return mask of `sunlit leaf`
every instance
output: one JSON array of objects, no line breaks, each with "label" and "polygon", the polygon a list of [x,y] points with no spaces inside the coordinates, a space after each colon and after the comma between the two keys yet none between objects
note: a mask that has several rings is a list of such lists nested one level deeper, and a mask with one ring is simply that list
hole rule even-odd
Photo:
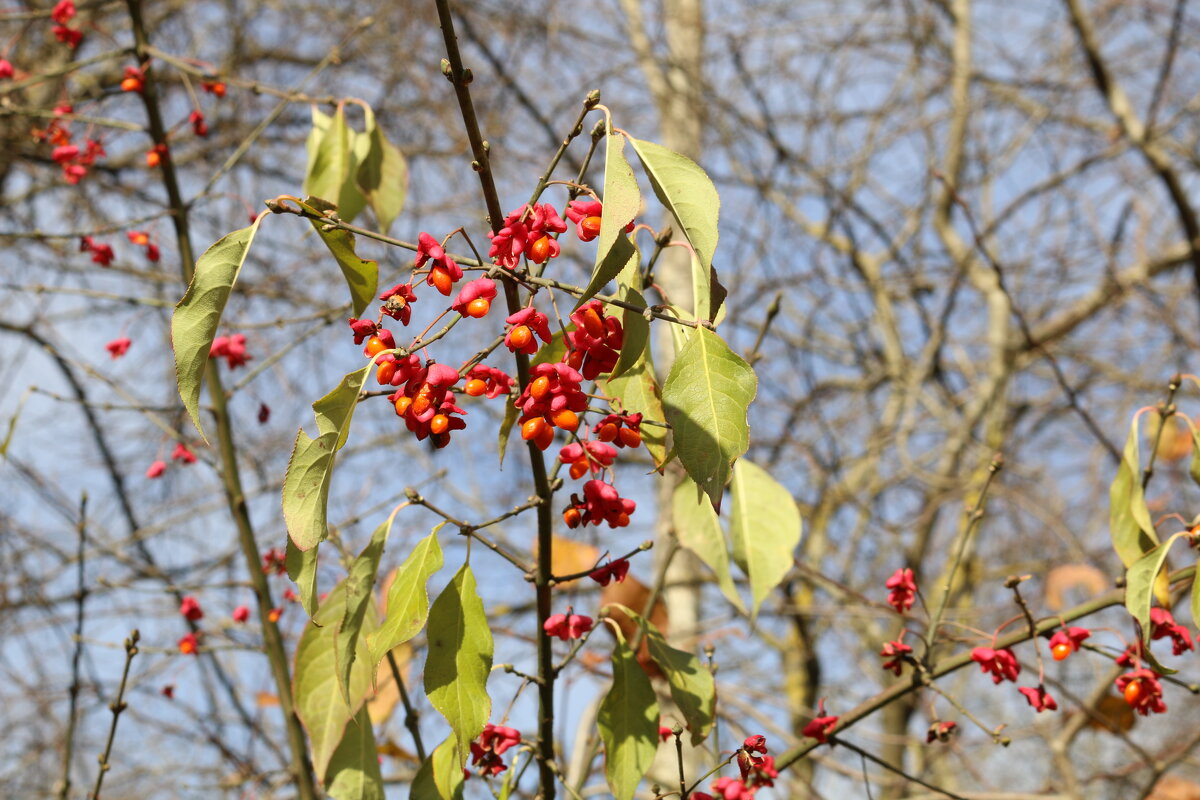
[{"label": "sunlit leaf", "polygon": [[1134,416],[1116,477],[1110,487],[1110,533],[1114,548],[1124,564],[1129,567],[1157,544],[1158,540],[1146,503],[1141,483],[1141,475],[1138,433],[1138,417]]},{"label": "sunlit leaf", "polygon": [[429,613],[429,601],[426,585],[430,577],[443,566],[443,555],[436,535],[445,523],[441,523],[416,545],[399,568],[388,589],[386,614],[378,630],[369,640],[372,664],[378,664],[390,650],[412,638],[423,628]]},{"label": "sunlit leaf", "polygon": [[[336,635],[337,664],[339,684],[343,691],[347,691],[351,669],[356,660],[361,629],[369,607],[374,597],[373,591],[380,561],[395,518],[394,512],[377,527],[367,545],[351,564],[344,582],[346,598],[345,610]],[[377,662],[372,656],[369,667],[373,676]]]},{"label": "sunlit leaf", "polygon": [[196,262],[193,277],[185,294],[176,306],[171,320],[171,335],[175,358],[177,383],[182,400],[197,430],[206,441],[199,413],[199,401],[210,349],[217,332],[224,309],[260,225],[267,215],[261,213],[250,226],[228,234],[209,247]]},{"label": "sunlit leaf", "polygon": [[319,548],[315,546],[306,551],[298,549],[289,536],[286,541],[285,561],[288,577],[297,584],[301,605],[311,617],[317,609],[317,582],[318,552]]},{"label": "sunlit leaf", "polygon": [[[359,257],[355,250],[355,239],[353,233],[340,229],[325,230],[325,223],[317,219],[310,218],[311,223],[337,262],[350,291],[354,315],[360,315],[374,300],[378,285],[378,265],[376,261]],[[309,196],[302,202],[296,203],[309,214],[319,216],[336,207],[319,197]]]},{"label": "sunlit leaf", "polygon": [[689,331],[686,343],[677,356],[663,388],[662,401],[666,419],[671,424],[675,451],[686,472],[709,497],[718,510],[733,461],[746,451],[749,439],[748,408],[756,393],[757,383],[753,369],[716,334],[703,327]]},{"label": "sunlit leaf", "polygon": [[733,467],[731,527],[734,559],[746,574],[750,585],[752,598],[751,617],[755,616],[763,600],[792,569],[794,554],[802,536],[802,524],[799,511],[790,492],[763,469],[742,458]]},{"label": "sunlit leaf", "polygon": [[369,364],[358,371],[347,374],[336,388],[313,404],[319,435],[313,440],[302,428],[298,432],[283,484],[283,512],[290,538],[300,550],[309,550],[328,536],[326,510],[336,451],[345,444],[350,424],[361,390],[370,372]]},{"label": "sunlit leaf", "polygon": [[491,702],[486,690],[487,679],[492,665],[493,641],[484,607],[476,588],[476,581],[469,565],[464,565],[434,602],[429,614],[428,639],[428,652],[424,675],[425,690],[430,703],[445,717],[456,737],[460,767],[472,740],[481,732],[490,715]]},{"label": "sunlit leaf", "polygon": [[667,419],[654,375],[648,347],[645,357],[618,377],[605,380],[601,383],[605,393],[618,399],[625,413],[642,413],[644,422],[641,427],[642,443],[657,467],[661,468],[667,458],[666,438],[667,430],[663,425]]},{"label": "sunlit leaf", "polygon": [[631,800],[641,780],[652,764],[658,743],[659,706],[649,679],[626,644],[623,636],[618,632],[612,658],[613,682],[599,708],[597,722],[606,755],[606,775],[609,787],[616,800]]},{"label": "sunlit leaf", "polygon": [[671,646],[657,628],[630,609],[624,608],[624,612],[635,620],[643,629],[650,656],[659,667],[668,681],[672,698],[687,724],[693,746],[697,745],[706,738],[714,723],[716,693],[713,675],[697,655]]},{"label": "sunlit leaf", "polygon": [[712,505],[691,480],[684,477],[675,490],[673,497],[673,519],[676,535],[681,545],[691,551],[714,572],[719,587],[726,598],[740,611],[744,611],[744,607],[731,574],[727,542],[716,513]]},{"label": "sunlit leaf", "polygon": [[411,800],[462,800],[464,777],[461,765],[466,756],[459,754],[454,735],[450,736],[442,742],[422,764],[413,781],[410,794]]},{"label": "sunlit leaf", "polygon": [[[640,310],[624,309],[622,313],[623,342],[618,360],[610,374],[610,379],[618,377],[646,358],[650,326],[648,321]],[[623,288],[621,300],[643,309],[647,308],[645,301],[640,293],[631,288]]]},{"label": "sunlit leaf", "polygon": [[1187,531],[1173,534],[1166,542],[1155,546],[1128,568],[1126,574],[1126,593],[1125,604],[1128,611],[1141,625],[1144,641],[1148,642],[1150,633],[1150,614],[1156,579],[1162,569],[1171,546],[1180,538],[1187,535]]},{"label": "sunlit leaf", "polygon": [[342,739],[330,760],[327,770],[327,794],[335,800],[384,800],[383,782],[371,720],[364,706],[347,725]]},{"label": "sunlit leaf", "polygon": [[621,134],[610,133],[605,136],[606,156],[603,208],[595,265],[588,285],[576,304],[577,308],[598,292],[632,263],[637,263],[639,259],[637,248],[624,230],[641,209],[641,197],[636,178],[624,154],[625,139]]},{"label": "sunlit leaf", "polygon": [[303,184],[305,193],[322,199],[337,206],[340,218],[348,222],[352,221],[365,206],[366,200],[356,183],[357,161],[355,150],[356,133],[347,125],[344,107],[340,105],[335,114],[325,122],[319,123],[314,113],[314,131],[323,123],[319,138],[309,139],[316,142],[311,157],[308,173]]},{"label": "sunlit leaf", "polygon": [[388,140],[378,125],[374,113],[364,105],[365,123],[365,134],[361,137],[370,144],[364,159],[360,159],[356,177],[357,183],[378,221],[380,230],[385,233],[403,208],[408,188],[408,166],[400,150]]}]

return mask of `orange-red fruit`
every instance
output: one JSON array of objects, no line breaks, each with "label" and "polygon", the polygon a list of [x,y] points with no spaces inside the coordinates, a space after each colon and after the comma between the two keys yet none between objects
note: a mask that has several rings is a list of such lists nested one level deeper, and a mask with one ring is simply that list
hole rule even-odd
[{"label": "orange-red fruit", "polygon": [[630,522],[630,518],[628,514],[629,513],[621,512],[617,518],[615,527],[624,527],[628,526]]},{"label": "orange-red fruit", "polygon": [[1058,643],[1052,649],[1052,656],[1057,662],[1065,659],[1073,652],[1073,648],[1068,643]]},{"label": "orange-red fruit", "polygon": [[142,87],[142,82],[136,78],[130,77],[122,80],[120,84],[121,91],[130,92],[140,91]]},{"label": "orange-red fruit", "polygon": [[542,417],[535,417],[522,424],[521,433],[522,438],[527,441],[537,439],[547,428],[546,420]]},{"label": "orange-red fruit", "polygon": [[440,434],[445,432],[449,425],[449,418],[443,414],[436,414],[430,422],[430,431],[434,434]]},{"label": "orange-red fruit", "polygon": [[604,338],[606,332],[603,322],[595,308],[587,308],[580,316],[582,322],[588,334],[597,338]]},{"label": "orange-red fruit", "polygon": [[395,411],[398,416],[404,416],[411,406],[413,401],[411,397],[406,396],[402,396],[395,401]]},{"label": "orange-red fruit", "polygon": [[529,388],[531,397],[537,400],[543,399],[549,390],[550,386],[550,381],[548,377],[544,375],[538,377],[531,383]]},{"label": "orange-red fruit", "polygon": [[413,401],[413,414],[419,417],[424,414],[431,406],[432,402],[427,388],[423,386]]},{"label": "orange-red fruit", "polygon": [[468,396],[477,397],[483,395],[486,391],[486,382],[478,378],[468,380],[464,386],[464,391]]},{"label": "orange-red fruit", "polygon": [[617,425],[611,422],[602,425],[597,434],[600,441],[605,442],[611,442],[615,440],[618,434],[619,429]]},{"label": "orange-red fruit", "polygon": [[466,315],[475,318],[481,318],[489,312],[490,308],[490,301],[486,298],[480,297],[471,301],[467,306],[466,311]]},{"label": "orange-red fruit", "polygon": [[1123,693],[1125,701],[1131,706],[1136,706],[1138,702],[1141,698],[1143,693],[1143,689],[1141,679],[1129,682],[1126,686]]},{"label": "orange-red fruit", "polygon": [[379,365],[377,369],[377,381],[382,385],[389,385],[391,380],[395,373],[396,369],[395,363],[389,361]]},{"label": "orange-red fruit", "polygon": [[551,420],[556,427],[569,431],[574,431],[578,428],[579,420],[575,412],[569,409],[564,408],[552,414]]},{"label": "orange-red fruit", "polygon": [[599,216],[589,216],[582,220],[581,226],[588,235],[593,238],[599,235],[601,227],[602,218]]},{"label": "orange-red fruit", "polygon": [[545,451],[550,447],[554,439],[554,428],[547,425],[537,436],[534,441],[539,450]]},{"label": "orange-red fruit", "polygon": [[509,332],[509,341],[514,348],[519,349],[523,349],[532,341],[533,335],[532,331],[525,325],[518,325]]},{"label": "orange-red fruit", "polygon": [[371,336],[368,340],[366,346],[366,354],[372,357],[383,351],[388,349],[382,340],[377,336]]},{"label": "orange-red fruit", "polygon": [[635,449],[640,446],[642,439],[640,432],[626,428],[622,428],[619,432],[620,439],[625,446],[631,448]]},{"label": "orange-red fruit", "polygon": [[446,296],[450,296],[453,285],[453,280],[448,272],[447,272],[439,266],[432,269],[430,276],[434,286],[440,293]]},{"label": "orange-red fruit", "polygon": [[570,507],[563,511],[563,518],[566,525],[570,528],[574,528],[578,527],[581,521],[581,513],[576,507]]},{"label": "orange-red fruit", "polygon": [[530,245],[528,251],[529,257],[534,263],[541,264],[545,262],[549,256],[550,248],[550,240],[548,236],[542,236]]},{"label": "orange-red fruit", "polygon": [[586,461],[582,460],[571,464],[569,471],[570,477],[573,479],[579,479],[589,470]]},{"label": "orange-red fruit", "polygon": [[151,150],[146,153],[145,156],[146,165],[151,168],[158,167],[161,163],[161,154],[155,150]]}]

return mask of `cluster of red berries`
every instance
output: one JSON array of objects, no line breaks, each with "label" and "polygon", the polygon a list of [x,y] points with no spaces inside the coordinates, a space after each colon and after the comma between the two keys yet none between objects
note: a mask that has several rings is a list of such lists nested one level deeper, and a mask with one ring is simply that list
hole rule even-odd
[{"label": "cluster of red berries", "polygon": [[[715,779],[710,786],[712,794],[704,792],[691,792],[690,797],[700,800],[753,800],[758,789],[764,787],[773,787],[778,771],[774,764],[774,758],[767,754],[766,739],[761,735],[754,735],[747,738],[736,754],[736,758],[740,773],[740,778],[725,776]],[[669,728],[660,727],[660,737],[665,730],[668,734],[672,732]]]},{"label": "cluster of red berries", "polygon": [[68,26],[68,22],[76,16],[76,8],[73,0],[61,0],[51,10],[51,20],[55,23],[51,30],[56,39],[71,49],[77,48],[83,37],[82,30]]},{"label": "cluster of red berries", "polygon": [[[180,615],[190,622],[199,622],[205,615],[200,603],[193,595],[183,596],[179,609]],[[182,655],[198,655],[202,631],[188,632],[177,641],[177,648]],[[231,618],[235,623],[242,624],[249,620],[249,610],[247,606],[242,605],[235,608],[231,614]],[[173,697],[173,685],[170,692],[164,691],[164,695],[169,698]],[[272,621],[277,620],[279,615],[273,611],[274,616]],[[278,613],[282,613],[282,609],[277,609]]]},{"label": "cluster of red berries", "polygon": [[529,382],[514,402],[521,412],[518,422],[521,427],[521,435],[524,440],[533,442],[543,451],[549,447],[554,437],[554,428],[560,428],[573,433],[579,426],[579,413],[587,409],[587,397],[581,388],[582,376],[565,362],[539,364],[531,370]]},{"label": "cluster of red berries", "polygon": [[[197,457],[185,443],[177,442],[170,456],[172,462],[178,461],[185,465],[196,463]],[[146,471],[146,477],[150,479],[155,479],[161,477],[165,472],[168,466],[166,461],[162,459],[156,459]]]},{"label": "cluster of red berries", "polygon": [[459,372],[448,366],[430,362],[414,370],[405,384],[396,392],[388,396],[388,400],[393,403],[396,414],[404,419],[408,430],[414,433],[419,441],[429,437],[436,448],[443,448],[449,443],[451,431],[464,429],[467,425],[460,415],[467,413],[455,404],[455,396],[451,389],[459,379]]}]

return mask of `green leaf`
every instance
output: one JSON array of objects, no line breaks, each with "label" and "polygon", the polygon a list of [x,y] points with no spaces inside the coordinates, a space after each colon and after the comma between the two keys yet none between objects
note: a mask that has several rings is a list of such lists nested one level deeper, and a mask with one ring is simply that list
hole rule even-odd
[{"label": "green leaf", "polygon": [[[376,261],[360,258],[355,251],[355,238],[350,232],[340,229],[324,230],[324,223],[316,219],[309,218],[311,223],[339,265],[350,291],[354,315],[360,315],[374,300],[378,285],[378,265]],[[332,210],[336,207],[319,197],[309,196],[302,202],[296,201],[307,213],[320,217],[327,211]]]},{"label": "green leaf", "polygon": [[[650,324],[640,311],[626,308],[622,314],[623,342],[618,360],[611,373],[610,378],[618,377],[645,358],[649,337]],[[623,301],[645,309],[647,304],[641,294],[632,288],[623,288],[621,297]]]},{"label": "green leaf", "polygon": [[691,742],[694,747],[702,742],[710,732],[714,723],[716,693],[713,675],[696,655],[670,646],[655,626],[647,620],[637,618],[637,622],[644,627],[649,654],[666,676],[669,684],[672,698],[684,717],[691,735]]},{"label": "green leaf", "polygon": [[360,370],[347,374],[336,388],[313,404],[319,435],[313,440],[302,428],[298,432],[283,484],[283,512],[289,535],[298,549],[307,551],[325,539],[328,534],[326,510],[336,451],[344,445],[348,436],[350,424],[361,390],[370,373],[371,363]]},{"label": "green leaf", "polygon": [[695,291],[695,319],[710,319],[719,304],[713,302],[710,287],[710,278],[712,263],[718,240],[719,197],[715,187],[705,171],[690,159],[652,142],[630,138],[630,142],[639,157],[657,197],[663,205],[670,210],[695,252],[693,263],[693,283]]},{"label": "green leaf", "polygon": [[1148,643],[1151,630],[1149,617],[1155,588],[1156,578],[1162,570],[1171,546],[1180,538],[1189,535],[1185,530],[1173,535],[1164,543],[1157,545],[1127,568],[1125,605],[1130,614],[1137,620],[1141,627],[1143,642]]},{"label": "green leaf", "polygon": [[299,550],[289,536],[286,541],[285,564],[289,578],[296,583],[299,589],[300,602],[306,613],[311,616],[316,612],[318,595],[317,587],[318,547],[315,546],[306,551]]},{"label": "green leaf", "polygon": [[384,800],[385,796],[377,749],[368,711],[364,705],[346,727],[342,740],[330,760],[327,770],[327,793],[332,800]]},{"label": "green leaf", "polygon": [[[347,699],[339,689],[336,673],[336,627],[344,615],[346,604],[345,583],[336,586],[318,609],[317,613],[306,625],[297,647],[293,675],[293,693],[296,713],[309,735],[314,769],[319,779],[325,783],[328,765],[342,738],[347,724],[362,706],[371,683],[369,656],[362,641],[358,642],[359,657],[351,672]],[[368,614],[364,626],[373,626],[375,616]]]},{"label": "green leaf", "polygon": [[1110,534],[1114,548],[1126,567],[1130,567],[1159,542],[1146,504],[1141,482],[1139,439],[1139,416],[1134,416],[1116,477],[1110,487]]},{"label": "green leaf", "polygon": [[[364,208],[366,199],[356,186],[357,159],[355,143],[356,135],[346,122],[344,106],[340,105],[321,133],[311,157],[310,167],[304,183],[304,192],[336,205],[340,217],[347,222],[352,221]],[[314,114],[314,132],[317,125],[317,118]]]},{"label": "green leaf", "polygon": [[314,104],[311,108],[312,126],[306,140],[306,152],[307,156],[304,186],[308,186],[312,180],[318,152],[323,138],[330,127],[334,117],[321,112]]},{"label": "green leaf", "polygon": [[[396,515],[394,511],[375,531],[361,553],[351,564],[344,582],[346,597],[346,607],[337,632],[336,645],[339,685],[345,693],[348,689],[350,672],[356,659],[357,647],[363,622],[374,596],[373,591],[379,564]],[[368,666],[373,676],[377,662],[372,658]],[[371,639],[367,639],[368,651]]]},{"label": "green leaf", "polygon": [[689,331],[685,346],[678,354],[664,385],[662,398],[665,415],[672,428],[675,451],[688,475],[706,492],[718,510],[733,461],[747,450],[749,431],[746,412],[755,395],[757,382],[753,369],[716,334],[703,327]]},{"label": "green leaf", "polygon": [[752,598],[751,619],[755,617],[763,600],[779,584],[792,568],[796,549],[802,537],[802,522],[798,508],[790,492],[763,469],[743,458],[733,467],[731,529],[734,560],[748,577]]},{"label": "green leaf", "polygon": [[652,764],[658,743],[659,706],[648,677],[627,645],[619,630],[614,629],[617,640],[612,657],[613,684],[599,707],[597,721],[606,756],[606,775],[609,786],[616,800],[631,800],[641,780]]},{"label": "green leaf", "polygon": [[205,369],[209,359],[209,352],[229,296],[248,254],[252,242],[266,214],[260,214],[250,226],[228,234],[209,247],[197,261],[191,282],[185,294],[176,306],[171,320],[171,335],[175,358],[177,383],[181,397],[193,423],[203,439],[207,442],[199,416],[199,402]]},{"label": "green leaf", "polygon": [[624,154],[625,139],[621,134],[609,133],[606,137],[606,158],[602,217],[595,263],[589,283],[574,307],[578,308],[630,265],[640,263],[640,256],[634,243],[625,232],[625,228],[635,217],[641,207],[641,197],[636,178]]},{"label": "green leaf", "polygon": [[[666,421],[662,402],[647,348],[644,358],[618,377],[603,380],[603,390],[607,395],[618,398],[626,413],[643,413],[642,442],[658,469],[666,463],[667,455],[666,441],[667,429],[661,425]],[[655,422],[660,424],[644,424],[648,422]]]},{"label": "green leaf", "polygon": [[465,759],[465,755],[460,757],[454,736],[450,736],[442,742],[422,764],[412,784],[410,796],[411,800],[462,800],[464,779],[461,765]]},{"label": "green leaf", "polygon": [[716,575],[718,585],[726,598],[740,611],[746,611],[731,574],[726,538],[712,505],[698,488],[695,483],[685,476],[676,488],[673,497],[673,518],[676,535],[681,545],[697,555]]},{"label": "green leaf", "polygon": [[491,702],[486,690],[486,684],[492,664],[493,641],[483,604],[476,590],[476,581],[469,565],[464,565],[434,602],[429,614],[427,659],[424,674],[424,685],[429,702],[445,717],[456,737],[460,767],[472,741],[480,732],[490,716]]},{"label": "green leaf", "polygon": [[365,134],[361,138],[369,143],[369,148],[364,158],[360,160],[356,176],[357,184],[375,215],[381,231],[385,233],[403,208],[408,188],[408,166],[400,150],[388,141],[370,108],[364,105],[365,122]]},{"label": "green leaf", "polygon": [[373,666],[379,664],[389,651],[412,638],[424,627],[429,611],[429,602],[426,585],[430,577],[443,566],[443,555],[436,535],[445,523],[441,523],[415,546],[399,569],[392,581],[388,593],[385,618],[377,631],[368,641]]},{"label": "green leaf", "polygon": [[1192,578],[1191,597],[1191,605],[1192,621],[1193,627],[1200,628],[1200,562],[1198,562]]},{"label": "green leaf", "polygon": [[[1187,422],[1191,431],[1192,439],[1192,455],[1189,472],[1190,476],[1194,483],[1200,486],[1200,431],[1187,416],[1182,416]],[[1200,625],[1200,619],[1198,619],[1196,624]]]}]

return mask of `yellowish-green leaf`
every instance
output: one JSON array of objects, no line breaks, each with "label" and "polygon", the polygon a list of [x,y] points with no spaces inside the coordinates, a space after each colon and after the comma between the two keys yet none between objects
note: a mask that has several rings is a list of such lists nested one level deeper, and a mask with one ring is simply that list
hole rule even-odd
[{"label": "yellowish-green leaf", "polygon": [[742,458],[733,467],[731,529],[734,559],[748,577],[752,596],[751,619],[755,617],[763,600],[782,580],[792,568],[795,551],[801,541],[802,523],[798,508],[790,492],[763,469]]},{"label": "yellowish-green leaf", "polygon": [[415,777],[411,789],[410,800],[462,800],[464,779],[461,765],[465,759],[465,755],[460,757],[454,736],[450,736],[442,742],[422,764]]},{"label": "yellowish-green leaf", "polygon": [[[376,261],[359,257],[355,250],[355,237],[349,232],[341,229],[325,230],[323,222],[310,218],[311,223],[326,245],[337,262],[350,291],[354,315],[360,315],[374,300],[378,285],[378,265]],[[335,208],[332,204],[316,196],[308,196],[305,201],[296,203],[309,214],[318,216]]]},{"label": "yellowish-green leaf", "polygon": [[[305,193],[322,199],[337,206],[340,217],[347,222],[352,221],[364,208],[366,200],[356,183],[355,176],[357,171],[356,134],[347,124],[344,107],[340,105],[335,114],[328,121],[319,134],[304,183]],[[314,115],[314,134],[318,129],[318,118]]]},{"label": "yellowish-green leaf", "polygon": [[[329,763],[341,740],[347,724],[363,704],[371,682],[369,659],[364,643],[360,640],[358,658],[350,674],[348,697],[339,690],[336,672],[336,629],[345,612],[346,596],[344,584],[339,584],[319,607],[316,615],[306,625],[297,647],[293,677],[293,694],[296,712],[309,735],[314,769],[319,779],[325,782]],[[368,613],[364,622],[364,629],[373,629],[375,615]]]},{"label": "yellowish-green leaf", "polygon": [[375,740],[368,711],[364,705],[347,726],[341,741],[330,760],[327,770],[327,793],[332,800],[384,800],[385,796]]},{"label": "yellowish-green leaf", "polygon": [[595,265],[588,285],[576,304],[576,309],[599,291],[632,263],[636,266],[640,259],[637,248],[624,230],[640,210],[641,197],[636,178],[624,154],[625,139],[621,134],[610,133],[605,136],[606,158],[602,216]]},{"label": "yellowish-green leaf", "polygon": [[653,761],[658,741],[659,706],[648,677],[627,645],[619,630],[613,629],[617,638],[612,657],[613,682],[598,710],[597,721],[606,756],[606,775],[609,787],[616,800],[630,800]]},{"label": "yellowish-green leaf", "polygon": [[289,535],[299,550],[309,550],[327,537],[328,529],[326,513],[328,496],[336,453],[345,443],[359,394],[370,372],[370,364],[357,371],[347,374],[334,390],[313,404],[319,435],[313,440],[302,428],[298,432],[283,484],[283,512]]},{"label": "yellowish-green leaf", "polygon": [[686,475],[676,488],[673,497],[673,520],[677,537],[681,545],[697,555],[715,574],[718,585],[725,597],[740,611],[744,612],[744,607],[731,574],[726,538],[712,504]]},{"label": "yellowish-green leaf", "polygon": [[1110,533],[1114,548],[1124,564],[1129,567],[1159,543],[1146,503],[1141,483],[1138,416],[1134,416],[1116,477],[1110,487]]},{"label": "yellowish-green leaf", "polygon": [[[346,597],[345,610],[336,635],[336,644],[339,687],[348,692],[349,677],[352,667],[356,660],[360,635],[365,617],[374,597],[374,586],[380,561],[396,515],[394,511],[375,531],[368,543],[359,555],[351,564],[344,582]],[[373,676],[377,662],[372,657],[368,666]]]},{"label": "yellowish-green leaf", "polygon": [[478,594],[473,573],[468,565],[464,565],[434,602],[429,614],[428,639],[428,652],[424,675],[425,690],[431,704],[445,717],[456,737],[460,767],[472,740],[480,733],[490,716],[491,702],[486,690],[486,683],[492,665],[493,641],[483,604]]},{"label": "yellowish-green leaf", "polygon": [[[649,322],[640,310],[626,308],[622,313],[623,342],[618,360],[609,377],[615,378],[620,376],[646,357],[649,340]],[[645,300],[639,292],[631,288],[622,288],[621,299],[642,309],[646,308]]]},{"label": "yellowish-green leaf", "polygon": [[[641,427],[642,441],[657,468],[661,468],[667,458],[666,438],[668,430],[662,426],[666,419],[657,383],[654,377],[649,348],[647,347],[644,358],[618,377],[603,381],[604,393],[620,400],[621,405],[626,413],[643,413],[643,423]],[[646,424],[652,422],[660,424]]]},{"label": "yellowish-green leaf", "polygon": [[1157,576],[1161,573],[1171,546],[1180,538],[1189,534],[1185,531],[1174,534],[1165,542],[1155,546],[1128,568],[1126,574],[1126,591],[1125,604],[1128,611],[1140,624],[1144,642],[1148,643],[1151,631],[1150,614]]},{"label": "yellowish-green leaf", "polygon": [[389,588],[385,617],[378,630],[369,640],[373,666],[377,664],[394,648],[412,638],[424,627],[429,611],[429,603],[426,585],[430,577],[443,566],[443,556],[436,534],[445,523],[441,523],[416,545],[400,567]]},{"label": "yellowish-green leaf", "polygon": [[386,233],[403,208],[408,188],[408,166],[400,150],[388,140],[379,126],[372,111],[364,105],[365,121],[365,134],[359,138],[368,143],[368,149],[364,157],[360,159],[356,178],[358,186],[375,215],[381,231]]},{"label": "yellowish-green leaf", "polygon": [[712,263],[718,240],[719,197],[715,187],[705,171],[690,159],[652,142],[630,138],[630,142],[639,157],[658,199],[673,215],[695,252],[692,268],[695,293],[695,319],[711,319],[719,303],[713,303],[710,283]]},{"label": "yellowish-green leaf", "polygon": [[318,596],[317,587],[318,547],[315,546],[306,551],[299,550],[289,536],[286,541],[285,564],[289,578],[298,585],[300,601],[306,613],[311,616],[316,613]]},{"label": "yellowish-green leaf", "polygon": [[686,343],[678,354],[664,385],[662,399],[665,415],[672,428],[675,452],[687,473],[710,498],[718,511],[732,463],[748,449],[749,431],[747,416],[748,408],[756,393],[757,382],[753,369],[716,334],[704,328],[689,330]]},{"label": "yellowish-green leaf", "polygon": [[199,400],[210,349],[217,332],[224,309],[260,225],[267,215],[261,213],[249,227],[230,233],[213,244],[197,261],[192,279],[186,293],[176,306],[172,317],[171,335],[175,358],[177,383],[182,400],[197,430],[207,442],[199,415]]}]

